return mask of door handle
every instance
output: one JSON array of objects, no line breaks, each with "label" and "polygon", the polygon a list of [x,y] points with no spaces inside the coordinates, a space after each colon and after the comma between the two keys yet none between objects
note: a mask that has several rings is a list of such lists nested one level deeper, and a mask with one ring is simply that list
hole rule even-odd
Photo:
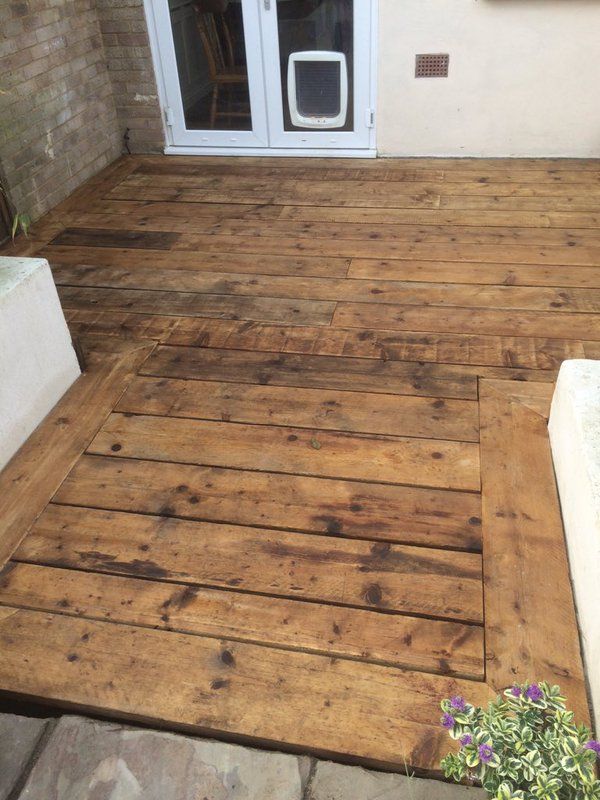
[{"label": "door handle", "polygon": [[264,7],[265,11],[269,11],[271,8],[271,0],[263,0],[264,4]]}]

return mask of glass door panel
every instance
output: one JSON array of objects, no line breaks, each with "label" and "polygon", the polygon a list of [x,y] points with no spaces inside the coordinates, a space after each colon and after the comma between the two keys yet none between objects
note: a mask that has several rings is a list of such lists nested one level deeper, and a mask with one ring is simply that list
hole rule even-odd
[{"label": "glass door panel", "polygon": [[261,55],[259,47],[247,47],[247,41],[260,43],[260,29],[256,0],[158,0],[156,7],[157,31],[170,112],[173,142],[178,145],[193,144],[212,146],[267,146],[267,133]]},{"label": "glass door panel", "polygon": [[[302,121],[313,117],[323,119],[327,116],[337,118],[344,107],[346,111],[342,123],[331,125],[335,129],[352,131],[353,124],[353,0],[277,0],[277,18],[279,45],[279,59],[283,108],[283,125],[285,131],[313,129],[310,122]],[[296,90],[296,105],[300,113],[291,120],[289,88],[290,69],[294,71],[293,80]],[[315,53],[311,60],[302,61],[289,58],[299,53]],[[345,59],[337,61],[321,60],[329,53],[342,54]],[[346,90],[344,99],[341,90],[342,84]],[[346,81],[341,80],[345,72]]]},{"label": "glass door panel", "polygon": [[187,129],[251,130],[251,108],[241,3],[198,3],[191,0],[169,0],[171,22],[184,115]]},{"label": "glass door panel", "polygon": [[263,45],[265,53],[265,64],[275,64],[274,68],[266,69],[267,103],[271,146],[296,147],[369,147],[369,126],[371,12],[369,0],[262,0]]}]

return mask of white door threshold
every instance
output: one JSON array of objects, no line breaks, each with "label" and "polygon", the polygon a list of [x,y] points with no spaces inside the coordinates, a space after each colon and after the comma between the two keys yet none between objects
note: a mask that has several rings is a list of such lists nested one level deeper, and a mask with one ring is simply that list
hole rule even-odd
[{"label": "white door threshold", "polygon": [[182,146],[170,145],[165,147],[164,153],[168,155],[246,156],[295,157],[377,158],[377,151],[373,149],[333,149],[317,148],[313,149],[293,148],[256,148],[248,147],[232,148],[195,146]]}]

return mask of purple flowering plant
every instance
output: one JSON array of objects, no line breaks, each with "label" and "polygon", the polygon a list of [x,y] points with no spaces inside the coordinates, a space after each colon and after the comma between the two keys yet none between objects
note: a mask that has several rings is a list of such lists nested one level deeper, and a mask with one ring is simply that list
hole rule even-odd
[{"label": "purple flowering plant", "polygon": [[459,745],[458,751],[449,754],[441,761],[445,776],[456,781],[480,782],[492,800],[600,800],[600,782],[597,778],[597,761],[600,757],[600,742],[596,741],[587,727],[575,724],[573,712],[569,711],[559,687],[540,682],[513,685],[486,708],[471,705],[462,697],[456,696],[443,700],[441,724]]}]

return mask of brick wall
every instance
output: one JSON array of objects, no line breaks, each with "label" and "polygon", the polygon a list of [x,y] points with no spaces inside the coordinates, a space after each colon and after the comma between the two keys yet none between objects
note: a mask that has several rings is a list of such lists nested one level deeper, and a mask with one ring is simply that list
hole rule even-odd
[{"label": "brick wall", "polygon": [[162,152],[164,145],[164,134],[155,78],[148,38],[147,26],[142,0],[97,0],[97,7],[120,129],[123,135],[128,128],[128,142],[131,152],[138,153]]},{"label": "brick wall", "polygon": [[36,218],[70,194],[74,189],[117,157],[122,152],[122,134],[119,127],[94,0],[0,0],[0,138],[0,162],[5,183],[15,206]]},{"label": "brick wall", "polygon": [[36,219],[70,194],[73,190],[124,152],[124,132],[128,129],[130,152],[160,152],[164,145],[164,136],[142,0],[0,0],[0,176],[15,207]]}]

